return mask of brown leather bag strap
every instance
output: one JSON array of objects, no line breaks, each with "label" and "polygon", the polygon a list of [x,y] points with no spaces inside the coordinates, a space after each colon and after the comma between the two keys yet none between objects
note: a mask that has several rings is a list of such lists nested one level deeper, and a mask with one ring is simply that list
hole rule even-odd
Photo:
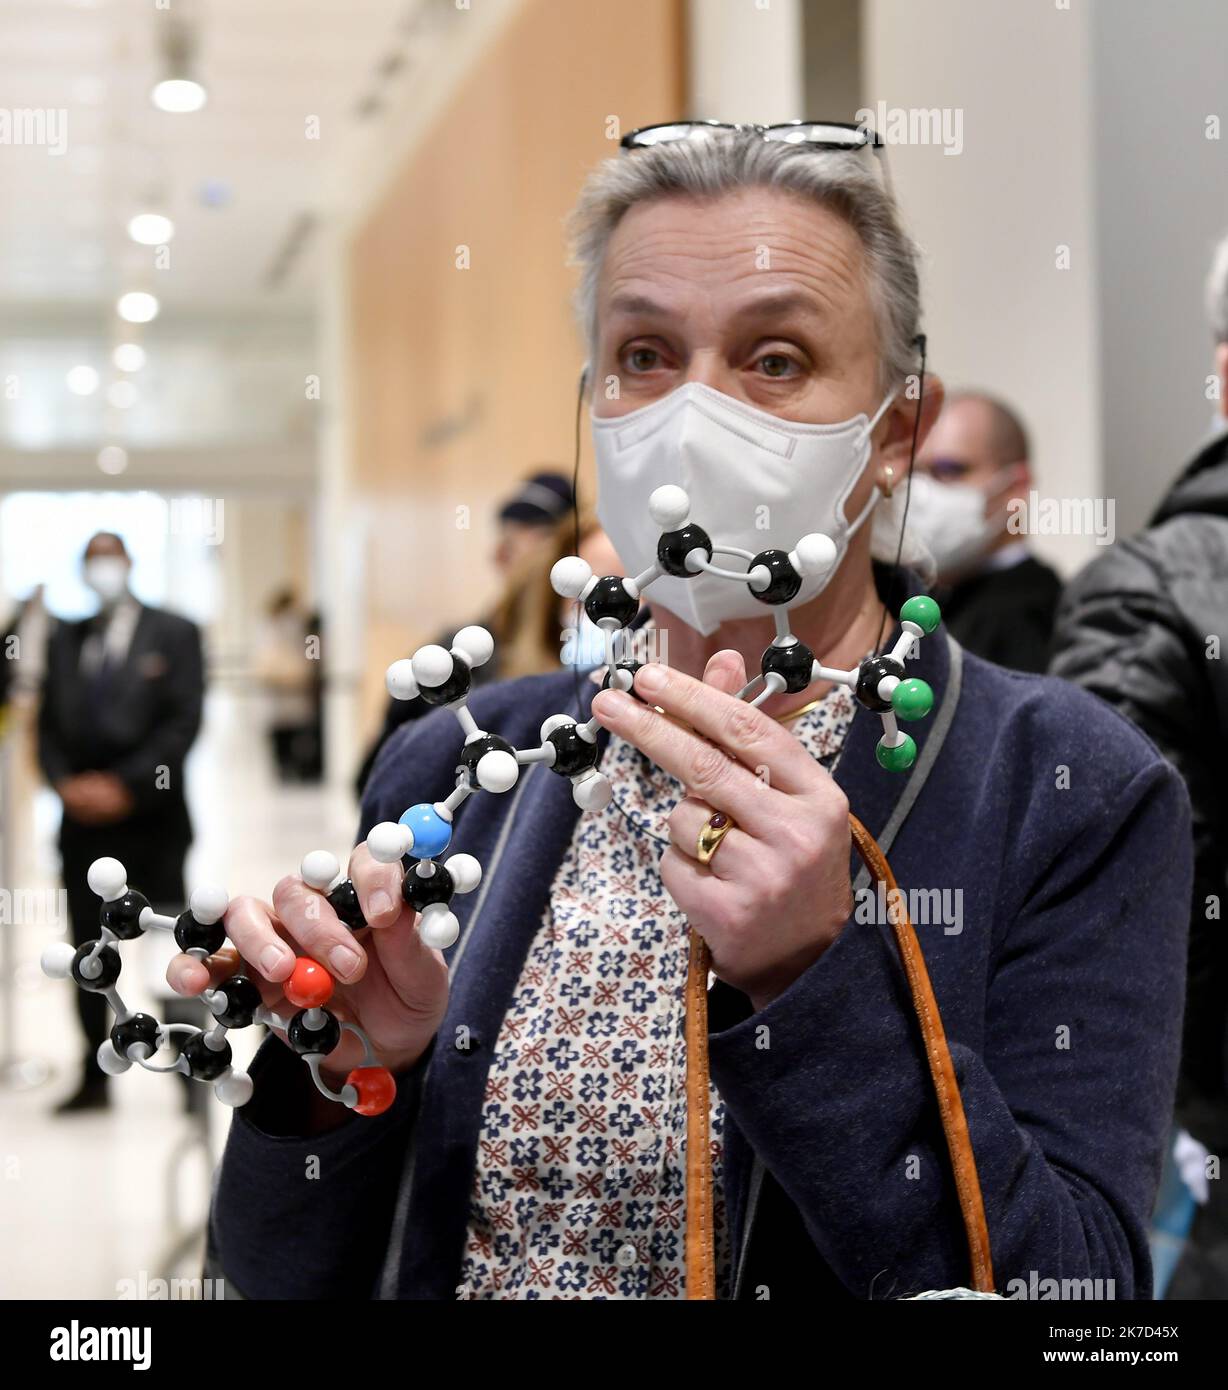
[{"label": "brown leather bag strap", "polygon": [[686,1158],[686,1299],[691,1300],[714,1300],[716,1296],[712,1160],[710,1152],[709,1115],[710,1106],[707,996],[711,954],[703,938],[691,929],[685,1001],[686,1088],[687,1094]]},{"label": "brown leather bag strap", "polygon": [[[969,1250],[973,1288],[979,1292],[994,1292],[990,1242],[976,1164],[961,1098],[937,1004],[921,949],[892,871],[876,840],[858,819],[849,814],[852,839],[872,878],[883,883],[892,907],[891,924],[917,1016],[947,1144]],[[692,930],[686,987],[687,1186],[686,1298],[707,1301],[715,1298],[715,1261],[713,1236],[712,1169],[709,1148],[709,1072],[707,1034],[707,983],[711,960],[705,943]]]}]

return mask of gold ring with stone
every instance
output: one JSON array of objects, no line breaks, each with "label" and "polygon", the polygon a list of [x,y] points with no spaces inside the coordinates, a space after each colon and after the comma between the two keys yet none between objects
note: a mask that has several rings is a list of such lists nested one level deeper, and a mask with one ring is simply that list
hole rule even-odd
[{"label": "gold ring with stone", "polygon": [[727,833],[736,826],[733,819],[725,813],[717,811],[710,816],[700,830],[697,843],[697,857],[700,864],[707,866]]}]

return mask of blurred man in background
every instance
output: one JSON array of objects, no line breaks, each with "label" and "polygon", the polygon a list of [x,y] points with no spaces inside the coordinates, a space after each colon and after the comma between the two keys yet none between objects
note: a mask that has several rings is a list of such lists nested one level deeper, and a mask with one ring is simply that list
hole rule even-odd
[{"label": "blurred man in background", "polygon": [[[559,524],[573,509],[573,490],[570,480],[559,472],[541,471],[524,480],[502,506],[498,515],[498,537],[492,558],[502,589],[494,611],[472,620],[478,625],[490,629],[496,638],[495,657],[472,672],[472,683],[476,686],[514,675],[529,674],[527,669],[506,670],[506,656],[514,634],[507,630],[506,616],[518,610],[518,590],[524,577],[536,573],[535,561],[555,548]],[[404,723],[430,710],[419,697],[409,701],[389,700],[381,730],[369,748],[354,783],[360,798],[381,747],[392,733]],[[457,623],[432,640],[449,647],[456,631],[467,624]]]},{"label": "blurred man in background", "polygon": [[[98,613],[88,620],[58,623],[51,636],[39,726],[39,759],[44,773],[64,804],[59,844],[74,941],[79,945],[98,936],[99,902],[87,885],[87,868],[96,857],[116,856],[153,904],[179,910],[184,898],[183,862],[192,837],[184,790],[183,762],[200,726],[203,694],[203,659],[198,627],[182,617],[141,604],[128,589],[131,560],[120,536],[100,531],[87,543],[83,566],[84,580],[99,598]],[[76,998],[87,1045],[80,1088],[59,1107],[62,1113],[107,1105],[107,1079],[97,1063],[96,1052],[107,1036],[107,1006],[104,996],[77,989]]]},{"label": "blurred man in background", "polygon": [[1013,669],[1041,673],[1047,668],[1053,621],[1062,586],[1054,571],[1031,554],[1026,537],[1008,530],[1011,501],[1025,497],[1033,485],[1028,437],[1021,421],[1009,407],[989,395],[971,392],[952,395],[915,462],[908,516],[935,558],[944,619],[953,636],[976,655]]},{"label": "blurred man in background", "polygon": [[[1177,1093],[1176,1122],[1223,1165],[1228,1157],[1228,951],[1223,916],[1228,863],[1228,767],[1223,753],[1228,732],[1228,654],[1221,651],[1228,611],[1228,395],[1228,239],[1218,247],[1208,285],[1208,307],[1213,333],[1218,424],[1214,436],[1182,471],[1142,534],[1117,544],[1074,579],[1063,598],[1055,637],[1053,671],[1096,692],[1143,729],[1185,777],[1191,798],[1196,856],[1182,1061]],[[1188,1244],[1167,1291],[1170,1298],[1228,1299],[1228,1183],[1205,1167],[1197,1186],[1204,1201],[1195,1215]]]}]

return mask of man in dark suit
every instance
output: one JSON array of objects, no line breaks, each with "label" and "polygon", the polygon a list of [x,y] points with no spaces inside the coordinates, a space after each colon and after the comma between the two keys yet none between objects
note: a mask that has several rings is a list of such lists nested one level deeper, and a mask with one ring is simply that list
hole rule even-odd
[{"label": "man in dark suit", "polygon": [[1028,436],[1018,416],[1006,404],[984,393],[952,394],[916,458],[908,522],[920,532],[935,558],[944,625],[963,646],[979,656],[1015,670],[1040,673],[1046,671],[1061,582],[1055,572],[1032,554],[1026,538],[1009,527],[1011,501],[1026,498],[1033,484]]},{"label": "man in dark suit", "polygon": [[[192,834],[184,792],[183,761],[200,727],[203,695],[203,661],[199,629],[185,618],[141,604],[128,589],[131,560],[120,536],[103,532],[91,538],[84,555],[84,578],[100,599],[99,611],[92,619],[58,624],[51,641],[39,721],[39,761],[63,804],[60,845],[73,939],[79,945],[98,936],[99,901],[87,886],[87,867],[99,856],[113,856],[124,862],[133,883],[158,907],[180,910],[184,900],[184,861]],[[95,1056],[109,1031],[105,997],[78,989],[78,1007],[87,1043],[81,1087],[59,1107],[62,1112],[105,1107],[108,1081]]]}]

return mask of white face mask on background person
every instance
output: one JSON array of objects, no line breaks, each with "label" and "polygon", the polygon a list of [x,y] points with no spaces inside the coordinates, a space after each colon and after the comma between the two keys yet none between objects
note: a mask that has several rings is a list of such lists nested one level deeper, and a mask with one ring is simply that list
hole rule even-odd
[{"label": "white face mask on background person", "polygon": [[119,599],[126,590],[129,566],[125,561],[117,557],[109,556],[102,556],[86,561],[83,570],[84,581],[98,596],[104,606],[113,603]]},{"label": "white face mask on background person", "polygon": [[954,572],[976,562],[986,550],[997,531],[986,519],[987,494],[983,489],[969,483],[939,482],[928,474],[913,470],[907,516],[907,529],[914,531],[930,552],[939,574]]},{"label": "white face mask on background person", "polygon": [[[598,485],[597,516],[631,577],[654,564],[660,532],[649,513],[648,498],[659,487],[670,484],[682,487],[691,499],[691,521],[706,531],[714,547],[733,546],[755,553],[770,547],[790,551],[804,535],[817,532],[828,536],[836,547],[836,563],[822,574],[805,578],[792,606],[817,597],[837,570],[851,539],[873,511],[881,495],[876,486],[858,515],[849,521],[843,507],[870,460],[870,434],[895,397],[892,391],[874,414],[831,424],[812,424],[782,419],[699,383],[688,383],[659,400],[619,417],[592,417]],[[690,579],[666,575],[654,581],[649,596],[705,636],[727,620],[767,616],[773,610],[754,596],[748,585],[703,572]],[[745,564],[714,549],[713,564],[739,571]]]}]

